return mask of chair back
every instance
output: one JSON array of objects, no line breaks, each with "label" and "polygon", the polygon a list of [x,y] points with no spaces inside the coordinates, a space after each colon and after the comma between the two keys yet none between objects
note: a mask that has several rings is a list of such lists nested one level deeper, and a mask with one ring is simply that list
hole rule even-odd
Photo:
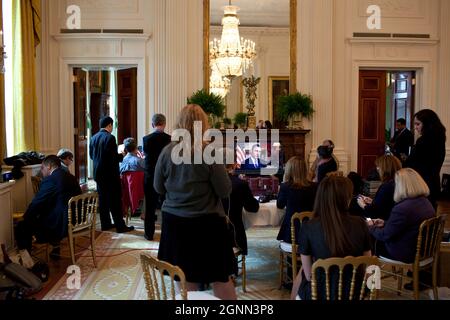
[{"label": "chair back", "polygon": [[[141,254],[140,258],[144,276],[145,283],[149,300],[168,300],[168,289],[170,289],[170,296],[172,300],[176,300],[175,281],[179,281],[179,287],[181,291],[181,296],[183,300],[187,300],[187,296],[186,281],[184,273],[179,267],[163,261],[161,261],[154,257],[147,254]],[[169,275],[170,281],[166,282],[165,275]],[[168,283],[169,288],[166,287]]]},{"label": "chair back", "polygon": [[[292,217],[291,218],[291,233],[292,255],[292,267],[293,277],[292,279],[294,280],[297,274],[297,261],[298,245],[296,239],[297,234],[300,230],[299,229],[304,221],[307,220],[311,220],[315,214],[311,211],[303,211],[305,212],[298,213],[294,213]],[[297,225],[296,223],[297,219],[299,223]],[[298,225],[298,228],[295,226]]]},{"label": "chair back", "polygon": [[37,176],[31,176],[31,181],[34,194],[35,194],[39,191],[42,178]]},{"label": "chair back", "polygon": [[[435,217],[426,220],[420,225],[417,243],[416,256],[414,263],[414,267],[418,268],[420,264],[423,267],[424,264],[429,264],[432,262],[436,262],[439,254],[440,246],[443,236],[446,219],[447,215],[443,215]],[[429,261],[429,263],[425,262]]]},{"label": "chair back", "polygon": [[139,207],[139,202],[145,198],[144,189],[144,178],[145,174],[144,171],[128,171],[121,174],[122,195],[122,199],[123,211],[125,214],[128,210],[130,207],[133,214]]},{"label": "chair back", "polygon": [[331,171],[333,172],[329,172],[325,175],[328,177],[337,176],[342,177],[344,176],[343,171]]},{"label": "chair back", "polygon": [[[318,300],[318,270],[324,270],[325,276],[325,280],[326,300],[336,299],[336,296],[338,300],[351,300],[355,299],[363,300],[366,287],[366,282],[371,274],[366,273],[369,266],[378,266],[378,261],[377,257],[370,257],[366,256],[352,257],[349,256],[344,258],[336,258],[320,259],[315,262],[312,267],[311,287],[312,291],[312,300]],[[371,300],[376,299],[376,287],[371,285],[369,299]],[[336,280],[338,285],[338,295],[332,288],[336,289]],[[350,288],[348,288],[348,283],[350,279],[350,272],[351,276]],[[332,284],[330,278],[334,279]],[[339,279],[335,279],[337,275]],[[359,289],[359,293],[355,292]]]},{"label": "chair back", "polygon": [[73,197],[69,200],[68,205],[68,232],[73,234],[73,233],[90,228],[95,228],[97,210],[98,208],[98,192],[90,192]]}]

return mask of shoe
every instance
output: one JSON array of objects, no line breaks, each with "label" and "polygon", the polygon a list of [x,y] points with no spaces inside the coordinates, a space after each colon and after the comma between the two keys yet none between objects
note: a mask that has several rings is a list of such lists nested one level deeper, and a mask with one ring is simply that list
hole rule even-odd
[{"label": "shoe", "polygon": [[112,224],[110,225],[109,225],[105,227],[102,226],[101,229],[101,231],[109,231],[111,229],[115,228],[115,226],[116,225]]},{"label": "shoe", "polygon": [[[409,282],[404,285],[404,289],[407,290],[412,291],[414,290],[413,286],[413,282]],[[421,283],[419,283],[419,291],[421,291],[429,289],[429,288]]]},{"label": "shoe", "polygon": [[123,228],[117,229],[116,227],[116,232],[119,233],[124,233],[132,231],[135,229],[134,226],[124,226]]},{"label": "shoe", "polygon": [[153,236],[151,236],[151,237],[145,234],[144,233],[144,238],[149,241],[153,241]]},{"label": "shoe", "polygon": [[56,260],[54,261],[60,260],[61,256],[60,255],[60,247],[56,247],[50,252],[49,256],[52,260]]}]

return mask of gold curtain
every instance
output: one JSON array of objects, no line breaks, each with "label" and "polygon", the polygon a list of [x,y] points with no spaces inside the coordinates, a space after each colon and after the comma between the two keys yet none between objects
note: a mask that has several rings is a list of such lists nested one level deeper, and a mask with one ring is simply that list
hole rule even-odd
[{"label": "gold curtain", "polygon": [[41,30],[40,11],[40,0],[12,0],[12,55],[13,69],[13,120],[14,154],[26,151],[34,150],[39,151],[38,121],[38,117],[35,76],[35,60],[36,48],[40,41]]},{"label": "gold curtain", "polygon": [[[0,164],[2,163],[4,158],[6,158],[6,138],[5,117],[5,103],[4,78],[4,74],[0,73]],[[3,14],[2,1],[0,1],[0,30],[3,30]]]}]

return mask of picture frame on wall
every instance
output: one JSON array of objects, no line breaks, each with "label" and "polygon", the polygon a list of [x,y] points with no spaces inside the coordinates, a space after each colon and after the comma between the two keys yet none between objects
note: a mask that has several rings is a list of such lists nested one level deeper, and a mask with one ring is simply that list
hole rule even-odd
[{"label": "picture frame on wall", "polygon": [[289,80],[289,76],[269,76],[268,86],[269,88],[269,100],[268,98],[269,104],[269,117],[273,125],[273,128],[281,129],[285,128],[287,124],[284,122],[279,120],[277,116],[276,103],[279,96],[284,95],[289,95],[289,87],[290,83]]}]

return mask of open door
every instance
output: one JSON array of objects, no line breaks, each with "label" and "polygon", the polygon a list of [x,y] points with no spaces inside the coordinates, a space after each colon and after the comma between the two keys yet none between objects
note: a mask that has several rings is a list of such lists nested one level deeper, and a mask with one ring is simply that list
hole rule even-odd
[{"label": "open door", "polygon": [[412,125],[413,119],[412,118],[414,110],[415,82],[415,71],[402,71],[400,72],[392,72],[391,74],[393,86],[392,107],[393,106],[392,113],[393,111],[392,120],[392,128],[391,137],[393,137],[395,133],[395,121],[401,118],[405,119],[407,128],[412,131],[413,123]]},{"label": "open door", "polygon": [[137,139],[137,68],[132,68],[128,69],[117,71],[118,95],[117,103],[118,127],[118,144],[122,144],[124,139],[130,137]]},{"label": "open door", "polygon": [[74,68],[73,73],[74,83],[73,81],[74,97],[74,144],[75,148],[74,153],[74,157],[75,175],[81,185],[87,184],[88,177],[87,170],[87,149],[88,147],[86,119],[87,110],[86,87],[86,79],[87,73],[80,68]]},{"label": "open door", "polygon": [[386,108],[386,71],[365,71],[361,70],[359,77],[359,127],[358,150],[358,173],[365,178],[371,170],[375,168],[374,162],[377,157],[384,154],[385,140]]}]

